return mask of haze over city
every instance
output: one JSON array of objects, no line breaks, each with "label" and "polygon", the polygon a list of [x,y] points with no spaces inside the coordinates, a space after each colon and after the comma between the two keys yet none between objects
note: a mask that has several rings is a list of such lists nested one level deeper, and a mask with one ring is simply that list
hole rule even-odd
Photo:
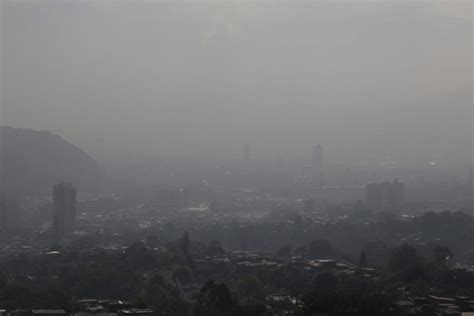
[{"label": "haze over city", "polygon": [[335,161],[379,161],[390,155],[397,161],[414,157],[422,162],[437,162],[462,167],[470,162],[472,142],[472,21],[470,1],[355,1],[337,2],[297,1],[293,3],[282,1],[175,1],[45,1],[2,1],[2,125],[53,131],[82,148],[101,162],[120,158],[155,159],[159,157],[193,157],[227,159],[239,157],[242,144],[250,143],[254,158],[270,159],[279,153],[288,159],[304,159],[312,145],[318,143],[326,145],[327,153]]},{"label": "haze over city", "polygon": [[0,316],[474,316],[473,107],[472,89],[473,0],[241,0],[0,0]]}]

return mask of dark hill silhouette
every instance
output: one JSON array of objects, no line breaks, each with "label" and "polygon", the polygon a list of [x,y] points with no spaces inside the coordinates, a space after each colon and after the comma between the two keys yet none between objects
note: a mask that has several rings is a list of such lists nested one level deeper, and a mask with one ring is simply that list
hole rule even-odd
[{"label": "dark hill silhouette", "polygon": [[0,127],[0,186],[6,189],[16,191],[17,194],[37,194],[50,192],[52,184],[62,181],[72,182],[81,192],[91,192],[98,189],[103,171],[96,161],[78,147],[67,142],[59,136],[47,131],[37,131],[29,129],[23,129],[8,127]]}]

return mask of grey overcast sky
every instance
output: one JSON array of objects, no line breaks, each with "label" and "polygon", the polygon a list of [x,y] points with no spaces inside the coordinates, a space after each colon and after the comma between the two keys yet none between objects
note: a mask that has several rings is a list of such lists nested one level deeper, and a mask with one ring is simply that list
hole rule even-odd
[{"label": "grey overcast sky", "polygon": [[224,159],[238,156],[243,143],[250,143],[253,156],[271,158],[278,152],[289,158],[309,157],[310,147],[317,142],[323,144],[329,157],[338,161],[363,160],[390,154],[399,157],[414,156],[429,160],[442,160],[463,165],[471,155],[472,139],[472,2],[460,0],[432,1],[196,1],[86,1],[50,0],[18,1],[0,0],[2,4],[2,100],[1,125],[50,130],[81,147],[101,161],[122,155],[148,156],[213,156]]}]

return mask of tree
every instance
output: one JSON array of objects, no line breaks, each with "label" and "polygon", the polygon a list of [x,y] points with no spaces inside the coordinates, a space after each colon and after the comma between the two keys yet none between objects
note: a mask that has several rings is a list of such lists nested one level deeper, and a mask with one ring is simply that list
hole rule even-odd
[{"label": "tree", "polygon": [[78,301],[77,298],[73,297],[68,300],[65,310],[66,308],[66,311],[72,314],[73,314],[81,310],[81,305]]},{"label": "tree", "polygon": [[186,263],[187,264],[191,266],[193,265],[193,260],[191,254],[191,243],[188,231],[185,231],[182,238],[179,241],[179,245]]},{"label": "tree", "polygon": [[193,315],[198,316],[217,316],[226,315],[233,316],[242,315],[242,311],[234,296],[233,296],[228,288],[225,284],[216,284],[210,279],[201,289],[193,311]]},{"label": "tree", "polygon": [[388,263],[390,255],[390,250],[385,243],[379,240],[374,240],[368,242],[364,245],[363,250],[368,258],[370,258],[370,262],[371,266],[386,266]]},{"label": "tree", "polygon": [[208,253],[212,255],[221,254],[225,253],[225,252],[221,244],[218,240],[211,240],[208,245],[207,250]]},{"label": "tree", "polygon": [[307,253],[307,249],[306,246],[302,246],[297,248],[294,250],[294,255],[298,256],[305,257]]},{"label": "tree", "polygon": [[389,262],[389,269],[394,272],[400,271],[411,267],[419,265],[423,263],[423,259],[417,255],[416,249],[411,246],[404,244],[400,246],[392,249],[392,251]]},{"label": "tree", "polygon": [[438,265],[442,265],[444,266],[446,264],[446,260],[453,257],[453,253],[452,252],[448,247],[438,245],[433,248],[433,254],[435,261]]},{"label": "tree", "polygon": [[314,259],[326,257],[333,254],[333,250],[328,240],[324,239],[320,239],[322,240],[313,241],[310,245],[308,251],[308,257],[312,259]]},{"label": "tree", "polygon": [[353,294],[342,292],[322,291],[314,290],[305,294],[302,301],[303,302],[302,306],[296,315],[318,315],[319,313],[329,315],[349,315],[356,316],[379,315],[385,315],[383,316],[393,315],[390,301],[387,297],[380,295],[367,295]]},{"label": "tree", "polygon": [[132,267],[139,269],[147,269],[152,267],[155,265],[156,261],[154,254],[147,249],[144,243],[140,242],[136,242],[126,249],[123,257],[128,264]]},{"label": "tree", "polygon": [[6,286],[7,284],[7,277],[1,270],[0,273],[0,288],[2,288]]},{"label": "tree", "polygon": [[[176,288],[170,284],[160,275],[156,275],[151,278],[146,287],[144,293],[144,301],[155,309],[161,311],[165,315],[187,315],[187,309],[186,302],[179,300],[179,294]],[[178,314],[178,308],[180,312]],[[184,309],[183,313],[181,311]]]},{"label": "tree", "polygon": [[339,282],[338,278],[334,273],[330,272],[321,272],[316,274],[315,274],[312,281],[314,287],[318,288],[319,289],[323,289],[328,290],[337,288]]},{"label": "tree", "polygon": [[146,243],[149,247],[156,248],[160,245],[158,236],[154,235],[150,235],[146,237]]},{"label": "tree", "polygon": [[182,238],[180,242],[180,247],[185,257],[189,256],[190,254],[190,240],[188,231],[185,231]]},{"label": "tree", "polygon": [[189,267],[185,266],[180,266],[173,271],[173,275],[172,276],[173,280],[179,279],[179,280],[182,284],[186,284],[192,282],[193,278],[193,274],[191,269]]},{"label": "tree", "polygon": [[251,275],[243,278],[239,281],[237,288],[237,292],[238,296],[242,299],[246,299],[247,301],[262,300],[265,298],[265,292],[264,287],[256,277]]}]

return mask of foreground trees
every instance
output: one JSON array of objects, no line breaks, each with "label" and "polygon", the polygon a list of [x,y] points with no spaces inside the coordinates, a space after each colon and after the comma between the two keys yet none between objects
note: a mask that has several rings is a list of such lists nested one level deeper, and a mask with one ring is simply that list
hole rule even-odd
[{"label": "foreground trees", "polygon": [[371,295],[361,295],[336,291],[325,291],[315,290],[309,292],[303,297],[301,309],[297,313],[297,315],[317,315],[317,313],[325,313],[332,316],[365,316],[369,315],[374,316],[389,316],[394,314],[390,301],[387,297],[375,294]]},{"label": "foreground trees", "polygon": [[225,284],[215,284],[213,280],[208,280],[201,290],[194,308],[193,315],[198,316],[218,316],[225,315],[232,316],[243,315],[243,312],[236,299]]}]

